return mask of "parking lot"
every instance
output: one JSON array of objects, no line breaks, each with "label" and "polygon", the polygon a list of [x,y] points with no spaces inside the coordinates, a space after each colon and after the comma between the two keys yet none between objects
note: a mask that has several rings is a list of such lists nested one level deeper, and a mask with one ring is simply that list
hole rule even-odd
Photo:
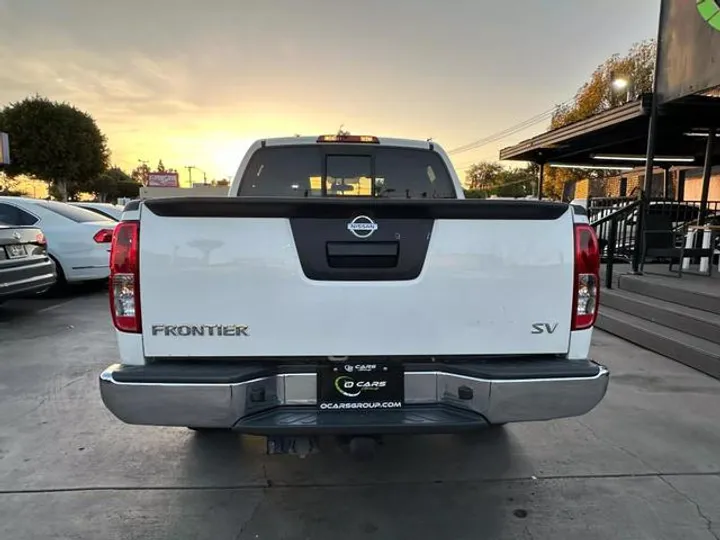
[{"label": "parking lot", "polygon": [[373,463],[357,463],[328,443],[322,453],[304,459],[288,456],[265,456],[262,439],[228,434],[201,437],[186,429],[124,426],[102,407],[97,388],[97,374],[117,357],[104,289],[90,286],[61,298],[11,302],[0,308],[0,539],[96,538],[323,539],[387,538],[442,539],[558,538],[667,539],[711,539],[720,537],[720,382],[597,331],[593,356],[610,366],[612,377],[608,396],[598,409],[583,418],[513,426],[473,436],[442,436],[388,439]]}]

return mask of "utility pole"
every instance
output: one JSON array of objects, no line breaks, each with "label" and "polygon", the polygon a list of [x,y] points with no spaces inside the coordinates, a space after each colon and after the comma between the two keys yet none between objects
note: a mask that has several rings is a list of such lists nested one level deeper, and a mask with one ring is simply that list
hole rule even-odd
[{"label": "utility pole", "polygon": [[194,169],[199,171],[202,172],[203,176],[203,184],[207,186],[207,174],[204,170],[197,167],[193,165],[189,166],[185,166],[186,169],[188,169],[190,184],[191,188],[192,186],[192,170]]}]

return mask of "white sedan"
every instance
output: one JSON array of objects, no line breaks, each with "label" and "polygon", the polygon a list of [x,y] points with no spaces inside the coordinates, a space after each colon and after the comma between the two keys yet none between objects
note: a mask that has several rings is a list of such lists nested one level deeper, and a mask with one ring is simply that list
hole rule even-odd
[{"label": "white sedan", "polygon": [[108,203],[90,202],[70,202],[68,204],[82,208],[84,208],[94,212],[106,218],[109,218],[116,221],[120,221],[124,207]]},{"label": "white sedan", "polygon": [[60,284],[104,279],[109,276],[109,253],[113,231],[117,222],[86,209],[60,202],[26,198],[0,196],[0,221],[13,225],[31,225],[41,228],[48,242],[48,251],[57,268],[58,280]]}]

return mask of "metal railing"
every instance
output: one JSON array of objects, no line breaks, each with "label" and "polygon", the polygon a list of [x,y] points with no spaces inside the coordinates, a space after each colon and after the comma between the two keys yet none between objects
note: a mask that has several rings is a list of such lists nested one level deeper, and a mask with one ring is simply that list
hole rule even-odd
[{"label": "metal railing", "polygon": [[[636,248],[638,229],[641,225],[643,201],[635,197],[614,197],[588,199],[588,209],[589,219],[596,231],[601,244],[602,258],[605,265],[605,286],[612,289],[613,269],[615,262],[633,263],[635,267],[639,266],[640,251]],[[647,212],[656,215],[660,214],[669,216],[675,230],[685,229],[689,225],[697,222],[700,215],[700,200],[691,200],[679,201],[662,198],[652,198],[647,201]],[[708,201],[704,219],[706,224],[720,225],[720,200]]]},{"label": "metal railing", "polygon": [[588,209],[590,222],[595,228],[598,237],[603,248],[605,258],[611,242],[610,235],[612,226],[616,228],[612,243],[615,257],[625,259],[628,263],[632,258],[634,241],[636,234],[637,221],[635,217],[637,213],[633,211],[638,205],[639,199],[635,197],[619,197],[615,198],[600,198],[590,199]]},{"label": "metal railing", "polygon": [[[605,285],[608,289],[612,288],[613,274],[615,260],[619,257],[624,261],[626,254],[622,253],[618,255],[618,244],[620,244],[621,251],[630,237],[626,233],[627,226],[620,226],[628,222],[628,216],[636,212],[636,209],[640,208],[642,200],[634,199],[633,201],[619,206],[611,212],[609,208],[605,211],[606,215],[598,219],[593,221],[591,216],[591,223],[595,228],[601,244],[601,251],[602,259],[606,266],[605,271]],[[620,237],[618,233],[621,228],[623,233]],[[633,227],[632,234],[636,232]],[[599,232],[603,230],[604,236]],[[628,254],[631,258],[632,253]]]}]

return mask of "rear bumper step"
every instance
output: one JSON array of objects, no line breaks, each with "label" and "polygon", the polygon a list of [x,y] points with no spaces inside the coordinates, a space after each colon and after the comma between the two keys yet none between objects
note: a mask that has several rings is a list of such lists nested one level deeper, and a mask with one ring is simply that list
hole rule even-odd
[{"label": "rear bumper step", "polygon": [[262,435],[325,433],[437,433],[461,431],[498,423],[545,420],[583,415],[593,409],[605,395],[610,374],[606,368],[590,361],[538,359],[538,362],[509,360],[489,362],[428,365],[405,364],[403,409],[363,411],[318,411],[317,406],[317,376],[312,366],[274,367],[251,365],[181,363],[134,366],[111,365],[100,376],[100,390],[105,405],[119,419],[130,424],[230,428],[247,433]]},{"label": "rear bumper step", "polygon": [[312,406],[298,407],[279,407],[242,419],[234,426],[234,430],[257,435],[320,435],[324,434],[341,435],[373,435],[403,433],[424,434],[458,432],[476,430],[487,426],[487,421],[480,415],[473,412],[442,405],[408,406],[401,410],[375,411],[319,411]]}]

